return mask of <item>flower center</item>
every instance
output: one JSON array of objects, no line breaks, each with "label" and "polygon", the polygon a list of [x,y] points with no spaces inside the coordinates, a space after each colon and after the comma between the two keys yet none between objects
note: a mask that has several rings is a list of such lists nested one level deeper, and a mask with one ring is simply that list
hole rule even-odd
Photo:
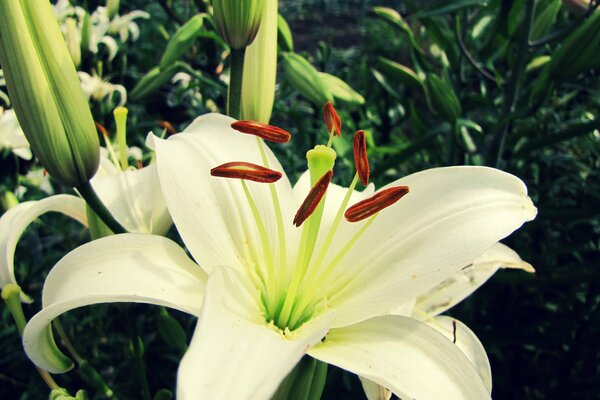
[{"label": "flower center", "polygon": [[[212,176],[241,179],[241,184],[257,227],[263,249],[263,258],[258,261],[256,250],[249,250],[252,259],[257,261],[246,260],[250,273],[260,293],[260,298],[265,320],[285,332],[293,331],[328,307],[329,296],[349,283],[351,277],[339,276],[338,265],[372,224],[380,211],[390,206],[408,193],[408,187],[393,187],[380,192],[370,198],[348,207],[353,192],[359,180],[366,185],[369,178],[369,168],[364,130],[356,132],[354,139],[354,155],[357,172],[326,232],[321,228],[327,190],[332,177],[336,154],[331,147],[334,135],[341,135],[341,122],[332,105],[328,103],[324,109],[324,117],[329,133],[328,146],[318,146],[308,152],[307,157],[312,188],[298,210],[293,221],[294,226],[302,229],[295,260],[288,260],[285,228],[283,216],[275,182],[282,174],[270,168],[262,139],[283,143],[289,140],[290,134],[278,128],[249,121],[237,121],[231,126],[237,131],[257,135],[257,143],[263,165],[252,164],[241,161],[226,163],[211,170]],[[276,218],[279,249],[276,261],[277,249],[272,248],[272,243],[259,210],[246,184],[246,180],[269,184],[270,192]],[[341,247],[339,243],[333,246],[335,237],[344,215],[348,223],[365,221]]]}]

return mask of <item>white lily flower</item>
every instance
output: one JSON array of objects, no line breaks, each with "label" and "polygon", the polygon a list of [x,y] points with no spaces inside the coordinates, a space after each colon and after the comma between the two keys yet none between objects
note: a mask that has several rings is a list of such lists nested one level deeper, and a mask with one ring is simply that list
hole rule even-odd
[{"label": "white lily flower", "polygon": [[32,156],[31,150],[28,142],[18,122],[16,115],[12,109],[5,110],[0,106],[0,149],[5,148],[9,149],[17,156],[26,160],[30,160]]},{"label": "white lily flower", "polygon": [[[100,171],[91,182],[98,195],[114,216],[129,232],[163,234],[170,228],[172,221],[167,211],[165,201],[160,190],[155,163],[140,169],[120,171],[103,153]],[[27,227],[40,216],[48,212],[58,212],[76,220],[87,227],[88,223],[85,202],[79,197],[66,194],[59,194],[37,201],[24,202],[6,211],[0,218],[0,289],[9,283],[17,284],[14,272],[14,254],[20,237]],[[29,303],[31,298],[22,292],[22,300]]]},{"label": "white lily flower", "polygon": [[83,91],[88,99],[92,98],[97,101],[101,101],[105,100],[112,103],[112,99],[115,92],[119,94],[119,99],[118,106],[123,106],[127,101],[127,92],[124,86],[117,84],[112,84],[107,80],[100,78],[94,70],[92,75],[85,72],[81,71],[78,73]]},{"label": "white lily flower", "polygon": [[[481,167],[458,167],[427,170],[398,180],[389,186],[410,186],[410,193],[396,205],[380,211],[378,217],[356,223],[336,222],[347,189],[330,184],[315,247],[309,250],[291,219],[310,188],[306,174],[293,189],[285,174],[276,184],[243,183],[213,177],[208,173],[213,167],[237,160],[263,165],[262,151],[269,167],[282,172],[281,164],[261,142],[230,129],[233,120],[218,114],[199,118],[184,132],[164,140],[153,138],[161,186],[174,222],[196,264],[171,240],[150,235],[122,234],[93,241],[67,254],[49,273],[43,292],[43,309],[31,319],[24,332],[25,352],[40,367],[55,373],[69,369],[71,362],[55,347],[49,329],[51,320],[65,311],[88,304],[125,301],[166,305],[198,316],[198,323],[190,346],[181,363],[178,374],[177,399],[268,399],[304,354],[352,372],[388,388],[401,398],[436,399],[489,399],[489,391],[468,357],[441,332],[414,318],[385,314],[448,278],[537,214],[520,179],[498,170]],[[372,185],[363,192],[350,193],[352,203],[373,195]]]}]

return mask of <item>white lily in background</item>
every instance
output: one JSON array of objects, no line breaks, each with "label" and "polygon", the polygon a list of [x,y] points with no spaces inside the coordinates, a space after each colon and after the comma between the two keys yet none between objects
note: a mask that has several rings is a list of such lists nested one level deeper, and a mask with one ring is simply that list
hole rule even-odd
[{"label": "white lily in background", "polygon": [[[166,207],[165,201],[160,190],[155,164],[151,164],[143,168],[122,170],[116,158],[107,156],[107,150],[103,149],[100,166],[97,174],[91,182],[98,195],[114,216],[129,232],[163,234],[171,227],[172,221]],[[14,272],[14,254],[20,237],[27,227],[40,216],[48,212],[60,212],[88,227],[85,201],[76,195],[60,194],[36,201],[26,201],[6,211],[0,218],[0,289],[9,283],[17,284]],[[22,301],[31,302],[31,298],[22,292]],[[137,156],[140,150],[134,148],[131,152]]]},{"label": "white lily in background", "polygon": [[[49,273],[43,292],[43,308],[26,326],[23,343],[28,356],[40,367],[56,373],[66,371],[72,363],[53,344],[49,323],[63,312],[89,304],[124,301],[148,303],[172,307],[200,317],[191,344],[179,367],[177,399],[268,399],[304,354],[353,372],[391,390],[402,398],[435,399],[485,399],[491,395],[468,357],[441,332],[414,318],[385,314],[452,276],[537,213],[520,179],[498,170],[480,167],[458,167],[427,170],[395,181],[388,187],[409,186],[411,192],[398,203],[356,224],[340,221],[346,204],[372,197],[372,184],[362,194],[329,184],[320,225],[311,216],[301,230],[294,227],[291,219],[309,190],[307,173],[293,188],[285,175],[276,183],[238,182],[210,176],[210,169],[232,161],[249,162],[282,171],[281,165],[262,141],[232,130],[230,117],[209,114],[196,120],[187,130],[166,140],[153,138],[160,181],[173,220],[196,264],[172,240],[150,235],[123,234],[96,240],[68,253]],[[304,233],[316,226],[319,234],[313,246],[306,245],[316,236]]]},{"label": "white lily in background", "polygon": [[11,150],[17,156],[26,160],[30,160],[32,156],[31,150],[28,142],[18,122],[16,115],[12,109],[5,110],[0,106],[0,149],[6,148]]},{"label": "white lily in background", "polygon": [[[481,256],[452,276],[419,296],[415,299],[392,310],[389,314],[413,317],[426,323],[443,334],[454,343],[469,359],[475,368],[486,387],[491,393],[492,383],[491,368],[484,347],[473,332],[463,323],[453,318],[439,315],[457,304],[470,295],[482,285],[499,269],[518,269],[531,273],[536,272],[530,264],[523,261],[515,251],[500,243],[496,243]],[[390,400],[392,392],[374,382],[361,378],[362,385],[369,400]]]},{"label": "white lily in background", "polygon": [[112,104],[114,93],[118,93],[119,97],[118,106],[123,106],[127,101],[127,92],[124,86],[117,84],[113,84],[97,75],[96,71],[93,71],[91,75],[80,70],[78,73],[83,91],[89,101],[91,98],[99,102],[105,100],[109,103]]}]

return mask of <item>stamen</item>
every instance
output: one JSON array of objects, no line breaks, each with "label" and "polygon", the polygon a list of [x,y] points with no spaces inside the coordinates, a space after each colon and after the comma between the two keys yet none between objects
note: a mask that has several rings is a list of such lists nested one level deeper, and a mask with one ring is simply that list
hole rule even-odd
[{"label": "stamen", "polygon": [[369,163],[367,155],[367,149],[366,136],[364,130],[358,130],[354,136],[354,140],[353,145],[355,165],[356,166],[357,172],[363,185],[368,185],[369,180],[370,170]]},{"label": "stamen", "polygon": [[408,186],[397,186],[399,187],[394,187],[381,191],[370,198],[357,203],[347,209],[344,215],[347,221],[352,222],[357,222],[365,219],[390,206],[399,200],[409,192]]},{"label": "stamen", "polygon": [[297,227],[301,226],[304,221],[314,212],[325,194],[333,175],[333,170],[329,170],[320,178],[310,191],[307,197],[302,204],[296,214],[293,223]]},{"label": "stamen", "polygon": [[230,162],[211,169],[211,175],[218,177],[231,178],[247,180],[263,183],[272,183],[277,181],[282,177],[282,173],[254,164],[246,162]]},{"label": "stamen", "polygon": [[109,153],[109,156],[113,164],[119,169],[121,168],[120,165],[118,158],[114,151],[112,144],[110,140],[108,132],[105,127],[101,124],[95,120],[95,124],[98,131],[102,134],[105,145],[106,148]]},{"label": "stamen", "polygon": [[291,138],[291,134],[283,129],[271,125],[263,124],[253,121],[238,121],[230,125],[233,129],[240,132],[257,136],[265,140],[277,143],[287,143]]},{"label": "stamen", "polygon": [[341,137],[341,121],[332,103],[328,101],[323,108],[324,120],[327,126],[327,130],[330,134],[334,134]]},{"label": "stamen", "polygon": [[157,123],[159,126],[165,130],[170,134],[175,134],[178,132],[177,131],[170,122],[163,120],[158,120]]}]

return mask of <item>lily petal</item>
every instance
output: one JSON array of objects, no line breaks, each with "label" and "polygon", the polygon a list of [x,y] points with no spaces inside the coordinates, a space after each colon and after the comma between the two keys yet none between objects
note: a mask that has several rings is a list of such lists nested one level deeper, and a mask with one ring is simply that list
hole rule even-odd
[{"label": "lily petal", "polygon": [[397,204],[382,211],[359,241],[338,266],[330,287],[332,305],[339,314],[335,326],[343,326],[363,320],[371,316],[384,314],[399,304],[409,301],[447,278],[469,264],[494,244],[534,217],[536,210],[526,193],[526,187],[518,178],[498,170],[484,167],[448,167],[420,172],[394,182],[390,186],[408,186],[411,192]]},{"label": "lily petal", "polygon": [[[167,205],[179,232],[191,253],[201,266],[210,272],[216,265],[240,266],[240,256],[247,256],[248,249],[259,249],[258,260],[264,259],[264,251],[257,228],[240,182],[209,176],[210,169],[227,162],[238,161],[262,164],[257,139],[235,131],[231,128],[232,118],[216,114],[210,114],[198,118],[182,133],[172,136],[167,140],[149,137],[150,146],[155,148],[159,177]],[[257,205],[273,248],[278,249],[275,212],[268,185],[248,181],[248,187]],[[292,215],[292,189],[285,173],[275,185],[284,208],[283,215]],[[265,146],[270,169],[285,172],[272,152]]]},{"label": "lily petal", "polygon": [[490,398],[489,393],[468,359],[454,344],[441,334],[425,324],[410,318],[395,316],[385,316],[371,319],[352,326],[331,330],[324,341],[309,350],[308,354],[320,360],[350,371],[390,389],[400,398],[425,400],[430,399],[464,400],[469,399],[478,400]]},{"label": "lily petal", "polygon": [[456,345],[467,357],[475,368],[487,390],[491,395],[492,387],[492,379],[490,362],[483,346],[475,334],[463,323],[453,318],[446,316],[440,316],[427,323],[428,325],[440,332]]},{"label": "lily petal", "polygon": [[482,255],[473,262],[417,298],[416,309],[430,315],[437,315],[444,312],[460,302],[470,295],[490,278],[498,269],[502,268],[521,269],[527,272],[533,272],[535,271],[530,264],[522,260],[516,252],[508,247],[500,243],[496,243]]},{"label": "lily petal", "polygon": [[117,219],[129,232],[163,234],[170,228],[172,221],[167,209],[163,195],[161,191],[155,164],[151,164],[143,168],[135,170],[128,170],[111,175],[97,176],[92,180],[92,184],[101,199]]},{"label": "lily petal", "polygon": [[195,315],[199,314],[203,298],[206,275],[186,254],[184,250],[171,240],[159,236],[136,234],[122,234],[103,238],[81,246],[61,259],[49,273],[43,289],[43,308],[29,322],[24,330],[23,343],[28,357],[38,366],[53,373],[61,373],[71,368],[71,361],[57,349],[53,339],[50,325],[53,319],[66,311],[86,305],[111,302],[133,302],[154,304],[174,308]]},{"label": "lily petal", "polygon": [[267,399],[275,392],[280,383],[305,353],[307,348],[320,340],[325,335],[332,318],[323,318],[312,321],[293,333],[284,336],[280,331],[265,322],[259,310],[256,290],[243,274],[231,268],[222,267],[214,269],[208,280],[204,305],[191,344],[180,365],[178,374],[177,397],[182,400],[209,399]]},{"label": "lily petal", "polygon": [[[29,224],[30,224],[41,215],[47,212],[59,212],[68,216],[87,226],[87,220],[84,201],[76,196],[68,195],[56,195],[37,201],[24,202],[6,211],[0,219],[0,288],[9,283],[17,284],[14,274],[14,254],[19,239]],[[33,301],[28,296],[22,293],[22,301],[27,302]]]}]

